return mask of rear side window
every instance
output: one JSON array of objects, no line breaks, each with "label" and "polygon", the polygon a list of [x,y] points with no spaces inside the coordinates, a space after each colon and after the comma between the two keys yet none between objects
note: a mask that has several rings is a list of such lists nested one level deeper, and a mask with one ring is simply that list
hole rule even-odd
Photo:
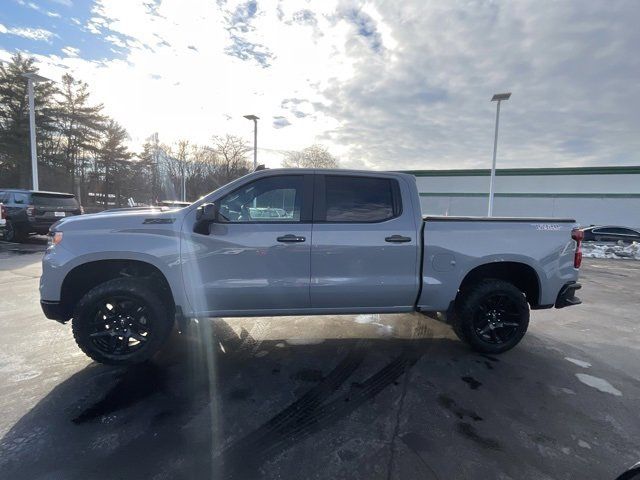
[{"label": "rear side window", "polygon": [[398,216],[401,210],[398,185],[395,180],[383,178],[343,176],[332,176],[326,175],[325,183],[326,222],[380,222]]},{"label": "rear side window", "polygon": [[49,195],[43,194],[33,194],[32,198],[32,202],[35,206],[58,207],[78,207],[78,203],[74,196],[69,196]]},{"label": "rear side window", "polygon": [[8,203],[9,201],[9,194],[6,192],[4,192],[0,191],[0,203]]},{"label": "rear side window", "polygon": [[16,204],[21,204],[19,205],[27,204],[29,200],[29,195],[25,193],[14,192],[13,195],[13,202]]},{"label": "rear side window", "polygon": [[624,228],[611,228],[610,230],[609,228],[609,233],[617,234],[632,235],[637,235],[637,232],[634,231],[630,229]]}]

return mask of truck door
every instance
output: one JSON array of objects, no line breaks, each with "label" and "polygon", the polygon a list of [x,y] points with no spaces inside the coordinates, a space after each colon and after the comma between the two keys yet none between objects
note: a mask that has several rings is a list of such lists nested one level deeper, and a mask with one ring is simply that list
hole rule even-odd
[{"label": "truck door", "polygon": [[409,198],[410,192],[407,185],[392,176],[378,175],[359,175],[346,173],[316,175],[315,188],[313,238],[311,256],[311,308],[323,308],[347,312],[351,309],[365,311],[368,307],[372,310],[399,311],[411,309],[416,299],[418,288],[419,240],[411,203],[403,205],[402,198]]},{"label": "truck door", "polygon": [[[208,235],[193,233],[191,245],[183,250],[183,259],[188,259],[183,269],[187,293],[194,309],[220,315],[265,313],[270,310],[303,309],[309,307],[311,219],[313,176],[309,175],[271,175],[247,183],[218,200],[220,220],[210,225]],[[193,298],[202,291],[204,298]]]}]

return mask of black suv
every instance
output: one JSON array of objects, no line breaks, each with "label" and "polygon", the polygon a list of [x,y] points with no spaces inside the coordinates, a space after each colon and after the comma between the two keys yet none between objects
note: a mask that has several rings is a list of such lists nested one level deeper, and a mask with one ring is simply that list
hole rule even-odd
[{"label": "black suv", "polygon": [[0,202],[3,206],[6,223],[4,227],[4,240],[14,242],[22,242],[30,233],[47,234],[50,226],[57,221],[68,216],[78,215],[84,212],[73,194],[64,193],[11,189],[0,189]]}]

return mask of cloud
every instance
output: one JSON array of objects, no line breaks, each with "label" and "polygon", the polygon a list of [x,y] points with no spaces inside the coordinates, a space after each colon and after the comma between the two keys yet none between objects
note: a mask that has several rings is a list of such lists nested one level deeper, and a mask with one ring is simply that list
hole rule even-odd
[{"label": "cloud", "polygon": [[371,16],[356,8],[348,8],[343,15],[346,20],[354,25],[358,35],[364,38],[375,52],[380,52],[383,47],[381,34],[377,30],[376,23]]},{"label": "cloud", "polygon": [[[191,0],[187,10],[181,0],[111,2],[97,0],[87,16],[75,16],[96,38],[120,54],[115,58],[94,57],[85,45],[62,36],[57,52],[64,46],[82,49],[78,56],[41,53],[34,47],[45,76],[61,75],[64,67],[90,84],[94,99],[129,129],[134,147],[156,130],[164,142],[186,136],[196,142],[206,142],[212,134],[233,133],[252,140],[252,124],[241,117],[249,112],[260,116],[259,139],[261,162],[277,166],[279,151],[298,150],[314,143],[325,143],[346,167],[393,169],[489,167],[492,153],[495,104],[489,101],[493,92],[512,91],[514,96],[502,105],[498,155],[499,167],[520,167],[640,163],[640,57],[635,53],[640,42],[640,11],[629,2],[584,2],[579,8],[564,2],[541,5],[533,0],[428,2],[412,0],[402,2],[334,0],[305,3],[303,10],[296,0],[270,2]],[[33,34],[26,38],[52,39],[53,32]],[[18,35],[12,27],[0,26],[0,33]]]},{"label": "cloud", "polygon": [[18,0],[18,3],[23,6],[25,6],[29,8],[47,16],[51,18],[60,18],[61,16],[60,14],[56,12],[50,11],[44,9],[39,5],[35,3],[31,2],[26,2],[23,0]]},{"label": "cloud", "polygon": [[225,52],[229,55],[243,60],[247,60],[251,59],[264,68],[269,67],[273,55],[265,45],[250,40],[250,32],[254,32],[255,28],[252,23],[257,11],[257,4],[255,0],[250,0],[236,6],[232,11],[225,11],[227,29],[230,34],[231,44],[225,48]]},{"label": "cloud", "polygon": [[19,27],[15,27],[9,28],[1,24],[0,25],[0,34],[8,34],[13,35],[32,40],[50,42],[52,38],[58,36],[55,34],[47,30],[39,28]]},{"label": "cloud", "polygon": [[273,118],[273,127],[277,129],[280,129],[291,125],[291,124],[287,118],[283,116],[276,116],[274,117]]},{"label": "cloud", "polygon": [[[473,8],[461,1],[435,5],[416,1],[401,4],[379,3],[373,8],[396,44],[381,56],[351,39],[347,55],[357,59],[352,76],[345,81],[333,83],[322,91],[325,102],[319,105],[325,115],[338,120],[338,127],[324,134],[323,140],[347,148],[345,165],[375,168],[418,168],[489,167],[491,157],[496,104],[488,102],[492,94],[501,91],[513,91],[512,99],[502,105],[498,158],[499,166],[508,167],[640,163],[640,138],[637,133],[640,122],[639,88],[634,79],[640,74],[640,62],[632,53],[640,41],[640,33],[634,25],[640,18],[639,12],[617,1],[609,7],[592,3],[579,10],[562,3],[540,10],[535,2],[476,2]],[[375,28],[367,26],[367,31],[381,31],[377,22]],[[382,44],[387,48],[385,37],[381,32]]]},{"label": "cloud", "polygon": [[62,51],[64,54],[70,57],[78,57],[81,51],[77,48],[68,46],[64,48],[63,47]]}]

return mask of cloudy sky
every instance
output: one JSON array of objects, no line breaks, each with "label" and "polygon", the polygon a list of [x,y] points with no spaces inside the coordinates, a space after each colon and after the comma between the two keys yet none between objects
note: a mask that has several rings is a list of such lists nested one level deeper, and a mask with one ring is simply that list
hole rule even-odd
[{"label": "cloudy sky", "polygon": [[322,142],[348,167],[383,169],[477,168],[490,167],[496,106],[489,101],[493,93],[512,90],[514,96],[502,107],[498,166],[515,167],[640,164],[640,3],[636,1],[433,1],[421,0],[357,2],[344,1],[104,0],[2,0],[0,15],[0,59],[7,59],[16,51],[28,52],[39,59],[42,74],[56,80],[66,71],[89,83],[94,99],[129,130],[133,149],[156,130],[164,142],[185,138],[204,143],[214,134],[233,133],[252,139],[252,124],[241,116],[251,113],[259,115],[259,158],[269,166],[277,166],[282,152]]}]

